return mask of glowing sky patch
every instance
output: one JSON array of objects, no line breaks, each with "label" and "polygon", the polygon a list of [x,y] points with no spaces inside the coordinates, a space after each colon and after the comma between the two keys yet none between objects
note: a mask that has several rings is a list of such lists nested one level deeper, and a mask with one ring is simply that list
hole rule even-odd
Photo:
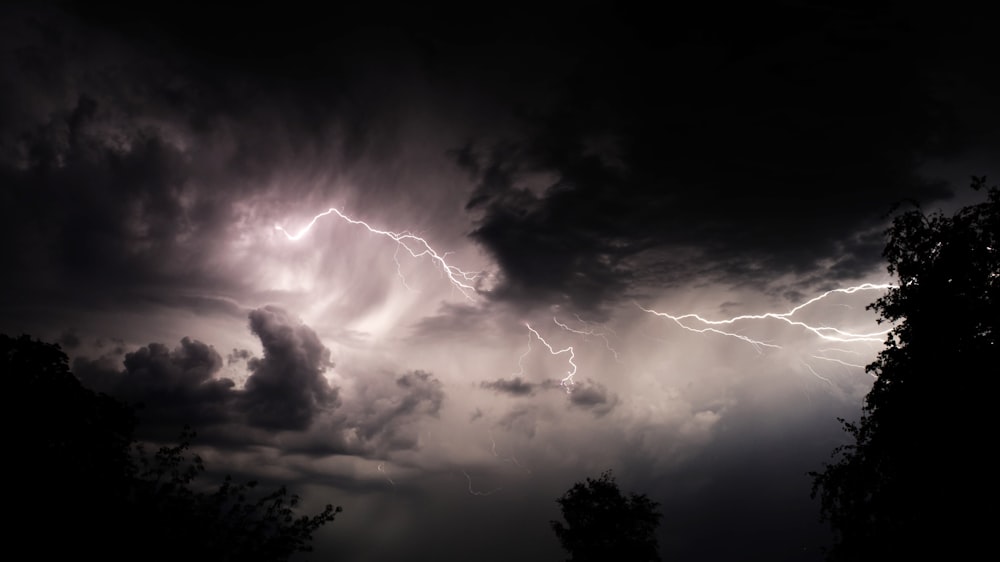
[{"label": "glowing sky patch", "polygon": [[[473,283],[482,276],[482,272],[473,273],[464,271],[446,262],[447,253],[441,254],[434,250],[425,239],[405,231],[401,232],[396,232],[378,229],[371,226],[366,222],[349,217],[336,208],[331,207],[327,210],[316,215],[307,225],[303,227],[294,235],[290,233],[280,225],[275,225],[275,229],[283,233],[289,240],[297,241],[307,234],[319,219],[332,214],[353,225],[358,225],[363,227],[373,234],[384,236],[396,241],[397,249],[401,248],[414,258],[427,257],[439,266],[450,283],[468,300],[473,301],[478,289]],[[398,257],[395,253],[393,258],[397,266],[397,272],[399,266]],[[402,283],[406,286],[405,278],[399,273]]]}]

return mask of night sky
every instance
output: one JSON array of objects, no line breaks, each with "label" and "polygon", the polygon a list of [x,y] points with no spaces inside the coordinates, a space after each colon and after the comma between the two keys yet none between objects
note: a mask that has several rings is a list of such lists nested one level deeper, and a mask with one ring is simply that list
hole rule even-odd
[{"label": "night sky", "polygon": [[855,10],[834,2],[778,2],[739,9],[530,4],[338,7],[315,12],[288,2],[254,9],[163,3],[123,9],[80,3],[5,5],[0,13],[0,332],[58,342],[71,357],[73,371],[87,386],[138,404],[143,438],[167,442],[189,423],[211,472],[287,485],[304,496],[307,511],[334,502],[345,511],[315,536],[313,560],[544,561],[564,556],[548,522],[560,516],[555,500],[574,483],[612,468],[622,488],[661,503],[660,550],[665,560],[817,561],[831,540],[806,476],[848,439],[835,418],[856,418],[873,378],[862,369],[881,348],[885,328],[865,306],[883,293],[877,288],[831,293],[788,316],[710,325],[690,317],[677,322],[649,311],[716,320],[790,310],[829,290],[892,282],[880,253],[894,206],[952,210],[974,199],[968,176],[1000,177],[1000,58],[996,54],[996,18],[884,3]]}]

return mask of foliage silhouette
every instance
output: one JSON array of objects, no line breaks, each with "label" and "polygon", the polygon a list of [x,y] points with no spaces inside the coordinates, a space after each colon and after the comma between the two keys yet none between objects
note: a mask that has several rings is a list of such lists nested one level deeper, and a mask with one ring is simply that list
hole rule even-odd
[{"label": "foliage silhouette", "polygon": [[604,472],[598,479],[587,478],[585,483],[577,483],[557,500],[566,524],[554,520],[550,523],[562,546],[571,556],[568,562],[582,562],[615,560],[623,562],[643,562],[660,560],[655,533],[662,515],[658,510],[658,503],[651,500],[644,494],[632,494],[627,497],[620,491],[611,471]]},{"label": "foliage silhouette", "polygon": [[18,460],[12,468],[15,503],[26,511],[15,520],[13,536],[32,542],[36,558],[53,559],[95,555],[106,560],[176,560],[181,558],[252,561],[284,561],[297,552],[309,552],[312,534],[342,510],[329,505],[316,516],[295,516],[299,498],[284,487],[251,500],[257,483],[236,484],[228,477],[213,493],[195,489],[192,481],[205,470],[200,457],[186,454],[196,433],[185,427],[178,445],[161,447],[151,457],[134,437],[135,417],[130,407],[106,395],[97,394],[83,387],[69,370],[67,357],[57,345],[35,341],[26,335],[15,339],[0,333],[0,372],[17,400],[7,411],[19,428],[11,442]]},{"label": "foliage silhouette", "polygon": [[[978,460],[990,440],[993,377],[988,374],[998,364],[997,324],[1000,319],[1000,190],[995,186],[988,189],[986,201],[963,208],[952,217],[913,210],[897,215],[887,232],[888,240],[884,252],[890,273],[898,276],[897,286],[868,307],[879,312],[880,320],[895,323],[884,349],[866,370],[878,377],[866,398],[859,423],[841,421],[854,442],[834,450],[835,461],[813,475],[813,496],[821,498],[821,516],[831,524],[837,539],[828,554],[830,560],[897,560],[921,558],[932,552],[949,553],[950,559],[971,558],[991,535],[977,505],[995,477]],[[972,188],[982,191],[986,179],[973,177]]]}]

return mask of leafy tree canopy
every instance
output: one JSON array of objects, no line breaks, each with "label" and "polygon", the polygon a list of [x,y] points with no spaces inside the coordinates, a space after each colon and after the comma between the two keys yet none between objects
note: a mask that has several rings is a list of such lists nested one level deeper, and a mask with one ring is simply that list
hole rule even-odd
[{"label": "leafy tree canopy", "polygon": [[[911,210],[894,217],[884,252],[889,271],[898,278],[897,286],[871,305],[882,321],[894,323],[884,349],[866,369],[878,378],[865,399],[859,423],[843,423],[854,442],[834,450],[835,461],[813,475],[813,495],[821,499],[821,513],[836,532],[836,541],[829,554],[831,560],[901,560],[922,557],[929,552],[972,553],[990,536],[978,507],[990,497],[993,475],[984,462],[992,437],[993,382],[998,361],[997,329],[1000,315],[1000,191],[996,186],[986,189],[986,201],[963,208],[952,216]],[[982,192],[987,179],[974,177],[972,188]]]},{"label": "leafy tree canopy", "polygon": [[198,560],[283,561],[296,552],[310,551],[312,534],[342,510],[329,505],[316,516],[296,515],[299,498],[282,487],[267,494],[254,494],[256,483],[235,484],[229,478],[213,492],[196,491],[191,482],[205,469],[199,456],[187,454],[194,432],[185,427],[179,445],[163,447],[150,456],[134,437],[135,417],[130,407],[108,396],[85,389],[68,369],[68,359],[57,345],[36,341],[27,336],[16,338],[0,335],[0,375],[8,387],[6,410],[11,431],[8,475],[14,503],[22,512],[13,516],[13,532],[9,533],[37,559],[65,559],[94,556],[104,560]]},{"label": "leafy tree canopy", "polygon": [[615,560],[623,562],[659,561],[658,546],[655,534],[662,515],[658,510],[658,503],[651,500],[644,494],[631,494],[627,496],[620,491],[610,469],[596,479],[587,478],[585,483],[577,483],[557,500],[566,524],[554,520],[550,523],[562,546],[571,555],[570,562],[582,562]]}]

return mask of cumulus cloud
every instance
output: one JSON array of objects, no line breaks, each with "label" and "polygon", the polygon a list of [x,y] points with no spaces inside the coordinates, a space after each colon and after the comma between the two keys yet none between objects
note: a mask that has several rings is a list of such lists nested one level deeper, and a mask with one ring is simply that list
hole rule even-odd
[{"label": "cumulus cloud", "polygon": [[[446,396],[442,382],[430,372],[415,370],[397,374],[381,370],[372,372],[356,371],[341,375],[349,384],[350,391],[346,394],[327,380],[326,372],[333,367],[330,352],[313,329],[279,307],[267,306],[249,312],[249,329],[260,339],[264,354],[258,358],[247,349],[236,348],[224,358],[210,345],[185,337],[175,349],[154,341],[120,357],[105,355],[97,359],[77,358],[74,362],[74,371],[85,385],[140,406],[140,431],[146,436],[170,439],[185,423],[202,430],[207,443],[219,445],[273,444],[279,440],[287,450],[318,456],[337,454],[372,456],[419,447],[419,421],[438,416]],[[223,367],[245,362],[249,375],[241,389],[231,379],[218,376]]]},{"label": "cumulus cloud", "polygon": [[234,397],[234,382],[227,378],[214,378],[222,365],[222,358],[214,348],[202,342],[184,337],[179,346],[172,349],[161,343],[151,343],[125,355],[123,369],[119,371],[119,364],[108,356],[93,360],[79,358],[74,361],[74,371],[85,385],[142,406],[139,413],[141,420],[148,426],[175,431],[185,424],[204,426],[225,422],[231,418],[230,406]]},{"label": "cumulus cloud", "polygon": [[569,395],[569,399],[572,406],[592,412],[596,416],[600,417],[608,413],[615,407],[618,402],[618,396],[612,393],[603,385],[588,379],[584,382],[576,384]]},{"label": "cumulus cloud", "polygon": [[259,337],[264,350],[262,358],[253,358],[247,363],[251,374],[240,397],[238,406],[252,426],[268,429],[297,430],[306,429],[320,411],[338,406],[338,390],[330,386],[324,375],[326,369],[333,366],[329,351],[311,328],[294,319],[284,310],[272,305],[250,312],[250,327],[252,332]]},{"label": "cumulus cloud", "polygon": [[512,379],[499,378],[493,381],[485,381],[479,384],[481,387],[493,390],[496,392],[506,394],[513,396],[525,396],[530,395],[534,392],[535,386],[534,384],[524,380],[520,377],[516,377]]},{"label": "cumulus cloud", "polygon": [[76,374],[87,385],[142,406],[141,416],[144,422],[160,427],[179,427],[185,423],[200,427],[223,423],[247,424],[251,427],[268,430],[305,430],[319,413],[335,408],[339,402],[337,389],[330,386],[323,374],[332,365],[329,352],[313,330],[277,307],[264,307],[249,314],[251,331],[260,338],[264,352],[263,357],[253,357],[249,350],[235,349],[227,357],[228,365],[245,359],[250,375],[242,389],[237,389],[233,380],[217,376],[224,364],[223,358],[211,345],[185,337],[174,350],[161,343],[151,343],[126,354],[120,364],[109,355],[93,360],[78,357],[73,364]]}]

